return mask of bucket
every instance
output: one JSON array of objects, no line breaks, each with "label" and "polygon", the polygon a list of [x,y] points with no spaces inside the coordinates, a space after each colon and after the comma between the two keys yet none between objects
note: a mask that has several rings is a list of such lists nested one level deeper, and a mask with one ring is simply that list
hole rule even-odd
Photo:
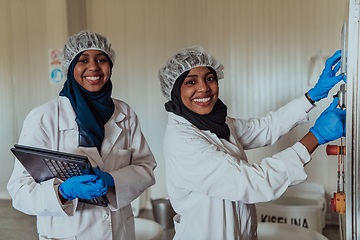
[{"label": "bucket", "polygon": [[304,183],[297,186],[290,187],[279,199],[265,203],[256,203],[256,207],[258,223],[273,223],[293,225],[314,230],[321,233],[325,225],[326,204],[325,197],[325,190],[321,185],[313,183]]},{"label": "bucket", "polygon": [[138,240],[160,240],[162,235],[163,231],[162,227],[157,223],[153,221],[147,219],[139,218],[134,218],[135,230],[135,239]]},{"label": "bucket", "polygon": [[258,236],[258,240],[290,240],[288,239],[295,240],[305,240],[303,239],[312,240],[328,240],[328,238],[327,238],[321,234],[311,229],[300,228],[295,226],[282,224],[270,223],[259,223],[258,226],[257,234]]},{"label": "bucket", "polygon": [[153,213],[154,217],[154,220],[158,223],[164,228],[162,229],[167,229],[174,228],[174,225],[173,218],[176,214],[172,207],[169,199],[159,198],[161,199],[157,199],[151,200]]}]

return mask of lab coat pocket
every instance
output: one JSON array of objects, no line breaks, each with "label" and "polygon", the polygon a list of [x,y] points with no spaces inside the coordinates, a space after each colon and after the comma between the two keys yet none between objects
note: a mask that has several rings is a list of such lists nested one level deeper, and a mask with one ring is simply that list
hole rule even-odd
[{"label": "lab coat pocket", "polygon": [[[76,237],[72,237],[68,238],[56,238],[59,240],[75,240],[78,238]],[[39,240],[50,240],[55,238],[47,238],[43,236],[40,235],[39,238]]]},{"label": "lab coat pocket", "polygon": [[115,149],[112,151],[111,158],[106,160],[105,163],[105,171],[112,171],[117,170],[124,167],[129,165],[131,160],[131,148],[127,148],[129,149]]},{"label": "lab coat pocket", "polygon": [[64,239],[69,240],[76,239],[76,236],[81,226],[81,221],[78,216],[67,217],[37,216],[37,226],[39,235],[40,239]]}]

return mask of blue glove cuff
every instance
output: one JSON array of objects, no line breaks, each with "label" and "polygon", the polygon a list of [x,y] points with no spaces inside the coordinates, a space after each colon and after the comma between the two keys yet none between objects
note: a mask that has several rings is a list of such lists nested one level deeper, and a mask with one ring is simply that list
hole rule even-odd
[{"label": "blue glove cuff", "polygon": [[94,170],[97,176],[98,176],[103,179],[106,183],[107,187],[114,187],[115,185],[114,180],[111,174],[107,172],[105,172],[97,168],[94,168]]},{"label": "blue glove cuff", "polygon": [[305,93],[305,96],[306,98],[311,104],[316,106],[315,103],[315,101],[311,99],[309,95],[307,94],[309,93]]},{"label": "blue glove cuff", "polygon": [[318,93],[314,93],[317,91],[313,88],[309,90],[308,93],[309,97],[315,102],[316,102],[322,99],[327,97],[328,95],[328,93],[322,94],[321,95]]},{"label": "blue glove cuff", "polygon": [[63,189],[63,185],[62,183],[59,187],[59,190],[62,195],[65,199],[72,200],[76,199],[72,197],[67,195],[68,194],[65,194]]},{"label": "blue glove cuff", "polygon": [[114,180],[111,174],[107,172],[104,172],[106,176],[105,179],[106,183],[108,187],[114,187],[115,185]]},{"label": "blue glove cuff", "polygon": [[326,143],[326,142],[322,136],[312,127],[309,131],[313,133],[316,138],[317,138],[319,145],[321,145],[325,143]]}]

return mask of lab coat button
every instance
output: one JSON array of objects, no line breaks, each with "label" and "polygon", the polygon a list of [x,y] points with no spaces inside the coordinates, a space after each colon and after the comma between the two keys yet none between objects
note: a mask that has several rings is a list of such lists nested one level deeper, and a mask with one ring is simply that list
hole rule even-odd
[{"label": "lab coat button", "polygon": [[104,214],[103,217],[104,221],[105,220],[110,216],[108,214]]}]

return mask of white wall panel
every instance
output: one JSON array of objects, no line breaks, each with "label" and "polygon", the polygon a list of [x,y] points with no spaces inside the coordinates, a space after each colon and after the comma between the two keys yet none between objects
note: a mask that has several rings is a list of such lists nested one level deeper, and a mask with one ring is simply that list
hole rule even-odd
[{"label": "white wall panel", "polygon": [[62,47],[66,39],[66,14],[64,1],[28,0],[14,0],[12,1],[0,1],[0,30],[2,33],[0,39],[0,80],[3,84],[1,90],[1,121],[0,148],[2,159],[2,166],[0,170],[0,198],[5,198],[9,197],[6,189],[6,185],[13,168],[14,158],[9,149],[17,142],[22,126],[23,121],[30,110],[58,96],[62,84],[51,84],[49,76],[49,49]]},{"label": "white wall panel", "polygon": [[16,127],[14,107],[13,84],[13,75],[12,68],[13,64],[12,49],[12,30],[9,23],[11,22],[9,4],[0,4],[0,27],[2,34],[0,34],[0,77],[1,81],[0,96],[0,108],[1,112],[0,119],[0,152],[2,157],[0,175],[0,198],[9,197],[4,186],[8,180],[13,166],[13,161],[10,160],[11,156],[9,149],[15,140]]},{"label": "white wall panel", "polygon": [[[345,0],[135,0],[86,0],[86,8],[88,29],[108,36],[113,44],[117,57],[112,77],[113,85],[113,96],[129,103],[139,116],[143,131],[158,162],[158,166],[155,172],[157,183],[150,191],[153,198],[166,196],[165,181],[165,166],[162,154],[162,139],[167,119],[167,115],[164,109],[165,98],[161,94],[157,77],[158,69],[165,64],[165,60],[182,48],[197,44],[202,45],[225,65],[225,79],[220,82],[220,97],[227,105],[229,115],[242,118],[259,117],[282,106],[289,101],[304,94],[309,88],[309,63],[311,56],[329,56],[340,47],[340,36],[344,10]],[[0,30],[10,34],[0,36],[0,55],[1,81],[5,83],[1,96],[1,110],[9,113],[6,117],[2,114],[0,121],[11,127],[2,129],[0,143],[3,143],[4,161],[12,162],[13,158],[8,150],[17,140],[22,121],[31,109],[57,96],[61,86],[47,83],[47,52],[49,48],[61,47],[67,38],[66,1],[52,1],[40,0],[24,1],[16,0],[0,2]],[[325,155],[325,147],[321,145],[313,155],[313,161],[307,165],[308,180],[324,184],[329,198],[336,185],[336,162]],[[303,126],[299,126],[273,146],[248,152],[250,161],[256,162],[293,144],[306,134],[316,118],[330,102],[330,98],[319,103],[317,108],[310,113],[310,123]],[[6,180],[0,177],[0,192],[5,190]],[[11,169],[7,167],[5,177]],[[11,66],[7,60],[11,59]],[[8,112],[13,107],[14,111]]]}]

